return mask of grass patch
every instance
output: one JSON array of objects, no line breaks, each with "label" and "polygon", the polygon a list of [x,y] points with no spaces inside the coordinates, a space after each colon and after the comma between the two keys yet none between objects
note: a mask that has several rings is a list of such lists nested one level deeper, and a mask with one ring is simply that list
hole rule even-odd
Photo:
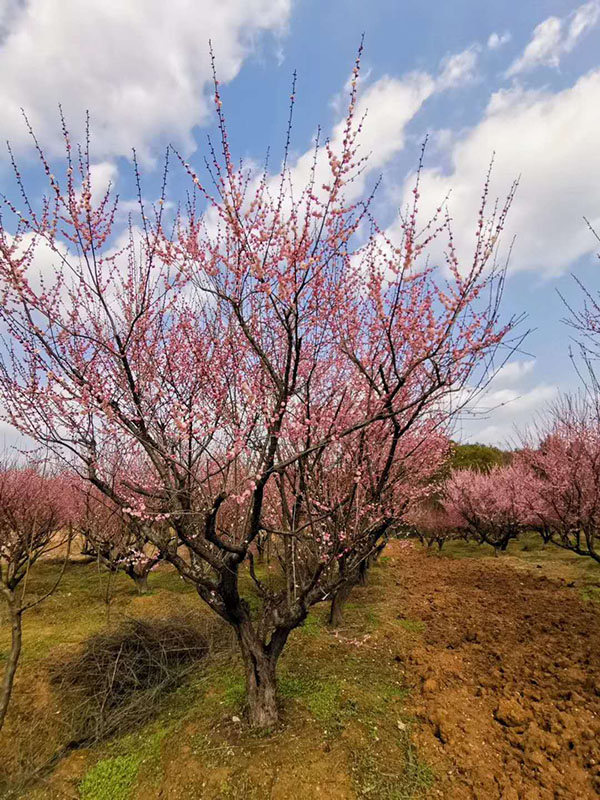
[{"label": "grass patch", "polygon": [[298,630],[302,635],[310,637],[315,637],[320,635],[323,630],[323,621],[318,613],[313,608]]},{"label": "grass patch", "polygon": [[344,612],[345,619],[343,627],[354,629],[358,632],[365,633],[371,633],[375,631],[379,624],[379,619],[376,611],[372,608],[368,602],[366,604],[363,599],[360,603],[355,601],[347,603]]},{"label": "grass patch", "polygon": [[361,798],[371,798],[379,800],[415,800],[423,796],[433,783],[434,779],[433,773],[429,767],[418,759],[412,746],[407,743],[405,762],[401,768],[396,770],[379,755],[369,750],[356,753],[352,769],[352,774],[357,796]]},{"label": "grass patch", "polygon": [[411,633],[419,634],[425,631],[425,624],[422,620],[409,618],[401,618],[397,620],[398,625],[403,628],[407,631]]},{"label": "grass patch", "polygon": [[245,704],[246,696],[246,688],[244,676],[238,672],[231,671],[226,676],[228,679],[223,692],[223,701],[225,705],[233,710],[241,710]]},{"label": "grass patch", "polygon": [[320,679],[315,677],[282,672],[279,678],[278,686],[280,697],[284,699],[295,699],[305,706],[316,719],[325,724],[332,723],[340,709],[340,682],[334,677]]},{"label": "grass patch", "polygon": [[[276,787],[280,795],[307,800],[339,780],[343,797],[356,797],[359,785],[368,788],[369,754],[388,776],[375,782],[375,789],[359,797],[379,798],[411,796],[390,794],[392,784],[399,790],[411,770],[407,767],[406,744],[399,736],[398,720],[406,720],[406,692],[390,650],[390,639],[408,640],[399,632],[388,594],[393,588],[393,559],[378,560],[366,586],[357,587],[347,610],[347,624],[337,634],[327,625],[328,603],[319,604],[290,638],[277,671],[282,712],[282,724],[260,736],[250,730],[242,713],[246,696],[244,670],[229,628],[222,645],[218,634],[208,656],[185,667],[185,678],[166,693],[149,717],[140,718],[134,728],[115,729],[110,739],[91,742],[84,753],[68,754],[58,769],[32,788],[32,800],[51,800],[65,791],[84,800],[132,800],[140,796],[213,797],[225,800],[260,800]],[[49,665],[81,657],[91,637],[116,631],[124,618],[151,622],[191,612],[203,636],[212,642],[213,618],[199,600],[195,591],[167,566],[150,575],[151,594],[138,598],[132,581],[125,576],[114,576],[110,624],[102,593],[106,578],[94,564],[68,566],[62,589],[26,619],[25,648],[30,653],[14,707],[21,721],[30,711],[57,735],[42,748],[43,725],[27,745],[34,767],[69,741],[69,719],[58,692],[43,689]],[[354,779],[348,766],[355,752],[366,753],[360,781]],[[34,591],[42,591],[58,567],[43,565]],[[243,594],[255,608],[254,587],[247,575],[240,575]],[[28,735],[23,724],[11,748],[20,759],[21,739]],[[261,566],[265,582],[276,585],[282,577]],[[0,654],[7,640],[0,632]],[[112,670],[105,665],[101,671],[108,676]],[[42,685],[39,696],[33,690]]]},{"label": "grass patch", "polygon": [[590,602],[600,603],[600,586],[596,585],[590,585],[582,588],[581,593],[584,600]]},{"label": "grass patch", "polygon": [[99,762],[87,772],[79,786],[81,800],[128,800],[135,783],[140,763],[140,759],[130,755],[108,758]]},{"label": "grass patch", "polygon": [[126,737],[113,743],[113,747],[124,752],[122,754],[105,758],[96,763],[85,775],[79,785],[79,789],[81,800],[129,800],[136,785],[140,767],[143,763],[146,780],[152,772],[159,772],[158,767],[162,742],[167,733],[167,728],[160,729],[149,735],[145,731],[141,734]]}]

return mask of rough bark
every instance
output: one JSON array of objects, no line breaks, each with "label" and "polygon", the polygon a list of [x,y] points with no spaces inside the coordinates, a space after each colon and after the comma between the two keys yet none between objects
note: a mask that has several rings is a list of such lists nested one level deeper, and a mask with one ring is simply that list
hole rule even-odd
[{"label": "rough bark", "polygon": [[332,598],[330,607],[329,624],[335,627],[342,625],[344,620],[344,607],[355,585],[359,585],[363,586],[367,584],[369,571],[373,564],[379,557],[384,549],[387,542],[385,541],[379,543],[372,553],[361,561],[359,565],[353,573],[349,575],[347,580],[337,589]]},{"label": "rough bark", "polygon": [[242,621],[236,629],[246,673],[247,706],[249,723],[253,728],[267,729],[277,725],[279,718],[279,713],[277,703],[277,692],[276,669],[278,659],[289,634],[289,630],[279,630],[274,633],[269,644],[265,645],[258,637],[249,621]]},{"label": "rough bark", "polygon": [[356,582],[348,582],[342,585],[335,593],[332,598],[330,607],[329,624],[334,627],[338,627],[342,625],[344,621],[344,611],[346,603]]},{"label": "rough bark", "polygon": [[11,646],[6,664],[4,670],[2,684],[0,690],[0,730],[2,729],[6,716],[11,696],[22,645],[22,610],[18,607],[15,596],[8,590],[6,590],[12,634],[11,641]]},{"label": "rough bark", "polygon": [[376,557],[370,556],[363,560],[360,565],[358,569],[358,583],[364,587],[367,583],[368,573],[371,566]]}]

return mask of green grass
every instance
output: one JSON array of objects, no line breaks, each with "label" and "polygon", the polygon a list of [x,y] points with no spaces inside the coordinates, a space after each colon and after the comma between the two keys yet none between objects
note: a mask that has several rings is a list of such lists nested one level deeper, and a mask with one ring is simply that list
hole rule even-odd
[{"label": "green grass", "polygon": [[[99,571],[96,563],[83,563],[73,562],[67,566],[62,580],[56,592],[23,616],[23,649],[21,659],[23,664],[45,660],[58,645],[76,644],[105,628],[108,620],[114,621],[120,616],[144,616],[146,597],[139,598],[132,580],[122,573],[111,576],[110,591],[110,610],[105,601],[108,574],[105,570]],[[151,595],[176,595],[173,605],[177,604],[179,608],[198,608],[198,599],[193,587],[183,581],[172,569],[164,568],[151,573],[149,580]],[[45,562],[36,565],[30,577],[27,588],[27,597],[31,599],[40,596],[52,586],[60,566],[52,562]],[[0,624],[0,658],[5,658],[10,644],[10,632],[7,626]],[[0,623],[3,619],[4,605],[0,602]]]},{"label": "green grass", "polygon": [[421,620],[409,618],[402,618],[397,620],[398,625],[405,629],[407,631],[411,633],[415,633],[420,634],[425,630],[425,623]]},{"label": "green grass", "polygon": [[[336,632],[328,624],[328,607],[325,602],[312,609],[304,623],[291,635],[278,666],[279,697],[282,710],[281,724],[260,736],[249,729],[243,714],[245,702],[245,672],[234,645],[196,666],[160,708],[155,718],[135,731],[68,757],[68,789],[85,800],[134,800],[146,796],[260,800],[268,795],[280,776],[292,775],[300,798],[315,796],[323,781],[341,778],[343,796],[372,800],[416,800],[425,796],[435,777],[411,744],[411,719],[408,708],[409,693],[394,654],[404,657],[419,641],[425,628],[422,620],[397,615],[406,605],[401,589],[397,589],[393,558],[381,557],[371,571],[367,586],[357,586],[347,606],[345,624]],[[23,719],[47,717],[48,727],[60,720],[50,698],[38,699],[34,687],[43,685],[47,665],[107,626],[107,608],[103,598],[107,574],[99,574],[95,564],[69,566],[59,592],[25,617],[23,676],[17,692]],[[192,609],[209,631],[212,618],[193,589],[168,567],[150,574],[150,596],[137,597],[133,583],[124,575],[117,575],[112,586],[111,625],[126,616],[160,616]],[[539,574],[576,581],[577,588],[588,601],[600,601],[600,568],[594,562],[543,543],[539,537],[530,535],[510,544],[507,554],[515,568],[539,570]],[[441,553],[431,550],[433,558],[479,558],[493,556],[493,548],[459,541],[449,542]],[[41,564],[29,583],[32,596],[50,585],[58,565]],[[51,774],[37,790],[33,800],[49,800],[61,795]],[[240,582],[242,591],[256,614],[259,598],[251,578],[243,571]],[[272,586],[280,585],[281,577],[261,564],[256,566],[262,580]],[[0,629],[0,659],[8,646],[8,631]],[[292,796],[288,787],[279,796]]]},{"label": "green grass", "polygon": [[586,586],[582,588],[581,592],[584,600],[591,602],[600,603],[600,586],[596,585],[592,585],[590,586]]},{"label": "green grass", "polygon": [[334,722],[340,707],[340,696],[341,692],[339,680],[333,676],[320,679],[312,676],[292,674],[283,672],[279,678],[278,684],[280,697],[284,699],[295,699],[305,706],[315,718],[326,725]]},{"label": "green grass", "polygon": [[377,629],[379,623],[379,619],[375,609],[364,603],[354,601],[346,603],[345,612],[345,622],[344,627],[348,627],[362,633],[371,633]]},{"label": "green grass", "polygon": [[373,752],[369,751],[356,753],[352,769],[353,779],[358,798],[371,798],[379,800],[416,800],[423,797],[434,781],[434,776],[432,770],[418,759],[411,745],[407,743],[407,752],[405,768],[401,772],[390,771],[388,766]]},{"label": "green grass", "polygon": [[136,783],[140,767],[144,764],[147,779],[149,774],[158,772],[157,765],[163,739],[167,736],[168,728],[159,728],[150,733],[145,729],[140,733],[123,737],[109,744],[108,748],[122,751],[122,754],[101,759],[87,771],[78,788],[82,800],[129,800]]},{"label": "green grass", "polygon": [[314,637],[318,636],[323,632],[323,628],[325,623],[322,614],[319,613],[320,610],[313,609],[302,624],[298,629],[298,634],[310,637]]},{"label": "green grass", "polygon": [[226,670],[218,676],[222,687],[222,695],[225,706],[231,710],[241,712],[245,703],[246,693],[245,680],[240,668],[237,670]]},{"label": "green grass", "polygon": [[[600,602],[600,565],[590,557],[582,556],[559,547],[550,542],[546,544],[538,534],[531,532],[522,535],[517,539],[510,542],[506,552],[500,554],[500,558],[512,557],[517,559],[521,567],[543,570],[548,577],[563,579],[577,585],[584,600],[592,602]],[[478,558],[494,555],[492,547],[486,544],[479,545],[475,543],[459,540],[447,542],[442,552],[434,555],[443,558]]]},{"label": "green grass", "polygon": [[140,762],[135,756],[121,756],[102,760],[88,771],[79,786],[80,800],[128,800],[135,783]]}]

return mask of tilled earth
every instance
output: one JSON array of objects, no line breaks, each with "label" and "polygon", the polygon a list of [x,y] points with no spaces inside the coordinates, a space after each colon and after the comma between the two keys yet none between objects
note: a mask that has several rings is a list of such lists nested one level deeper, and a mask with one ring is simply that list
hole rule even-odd
[{"label": "tilled earth", "polygon": [[446,559],[415,550],[393,557],[402,614],[426,623],[422,642],[408,653],[408,676],[414,687],[415,738],[421,755],[433,766],[438,778],[432,793],[450,800],[585,800],[600,797],[600,611],[596,603],[584,601],[578,590],[559,578],[545,576],[541,571],[518,568],[515,558]]}]

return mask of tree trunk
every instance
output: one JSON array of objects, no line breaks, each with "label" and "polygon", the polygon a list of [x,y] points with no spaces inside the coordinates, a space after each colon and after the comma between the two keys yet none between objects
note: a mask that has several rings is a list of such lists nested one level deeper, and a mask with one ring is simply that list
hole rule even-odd
[{"label": "tree trunk", "polygon": [[351,593],[354,583],[350,581],[348,581],[337,590],[333,596],[330,607],[329,624],[334,627],[338,627],[342,625],[344,621],[344,609],[347,601]]},{"label": "tree trunk", "polygon": [[0,730],[2,729],[7,712],[12,692],[13,685],[21,650],[22,642],[22,611],[17,607],[16,599],[12,593],[6,590],[8,599],[9,615],[11,623],[12,633],[11,647],[4,671],[2,683],[0,690]]},{"label": "tree trunk", "polygon": [[370,556],[363,560],[359,566],[358,571],[358,582],[361,586],[365,586],[367,583],[368,573],[373,561],[375,558],[374,556]]},{"label": "tree trunk", "polygon": [[150,570],[148,568],[144,568],[144,572],[141,573],[137,572],[134,565],[127,565],[124,569],[125,574],[132,579],[135,585],[138,595],[143,595],[149,592],[148,581],[148,575]]},{"label": "tree trunk", "polygon": [[131,576],[135,584],[138,595],[142,595],[147,594],[149,590],[148,583],[148,573],[140,574],[133,572]]},{"label": "tree trunk", "polygon": [[280,631],[273,636],[270,645],[265,646],[258,638],[249,621],[243,621],[236,627],[236,631],[242,654],[246,673],[246,684],[248,717],[251,727],[259,729],[266,729],[274,727],[278,722],[276,667],[278,659],[290,631]]},{"label": "tree trunk", "polygon": [[246,663],[246,678],[248,717],[252,728],[266,729],[273,727],[277,724],[279,717],[277,705],[277,690],[275,664],[269,657],[249,658]]}]

